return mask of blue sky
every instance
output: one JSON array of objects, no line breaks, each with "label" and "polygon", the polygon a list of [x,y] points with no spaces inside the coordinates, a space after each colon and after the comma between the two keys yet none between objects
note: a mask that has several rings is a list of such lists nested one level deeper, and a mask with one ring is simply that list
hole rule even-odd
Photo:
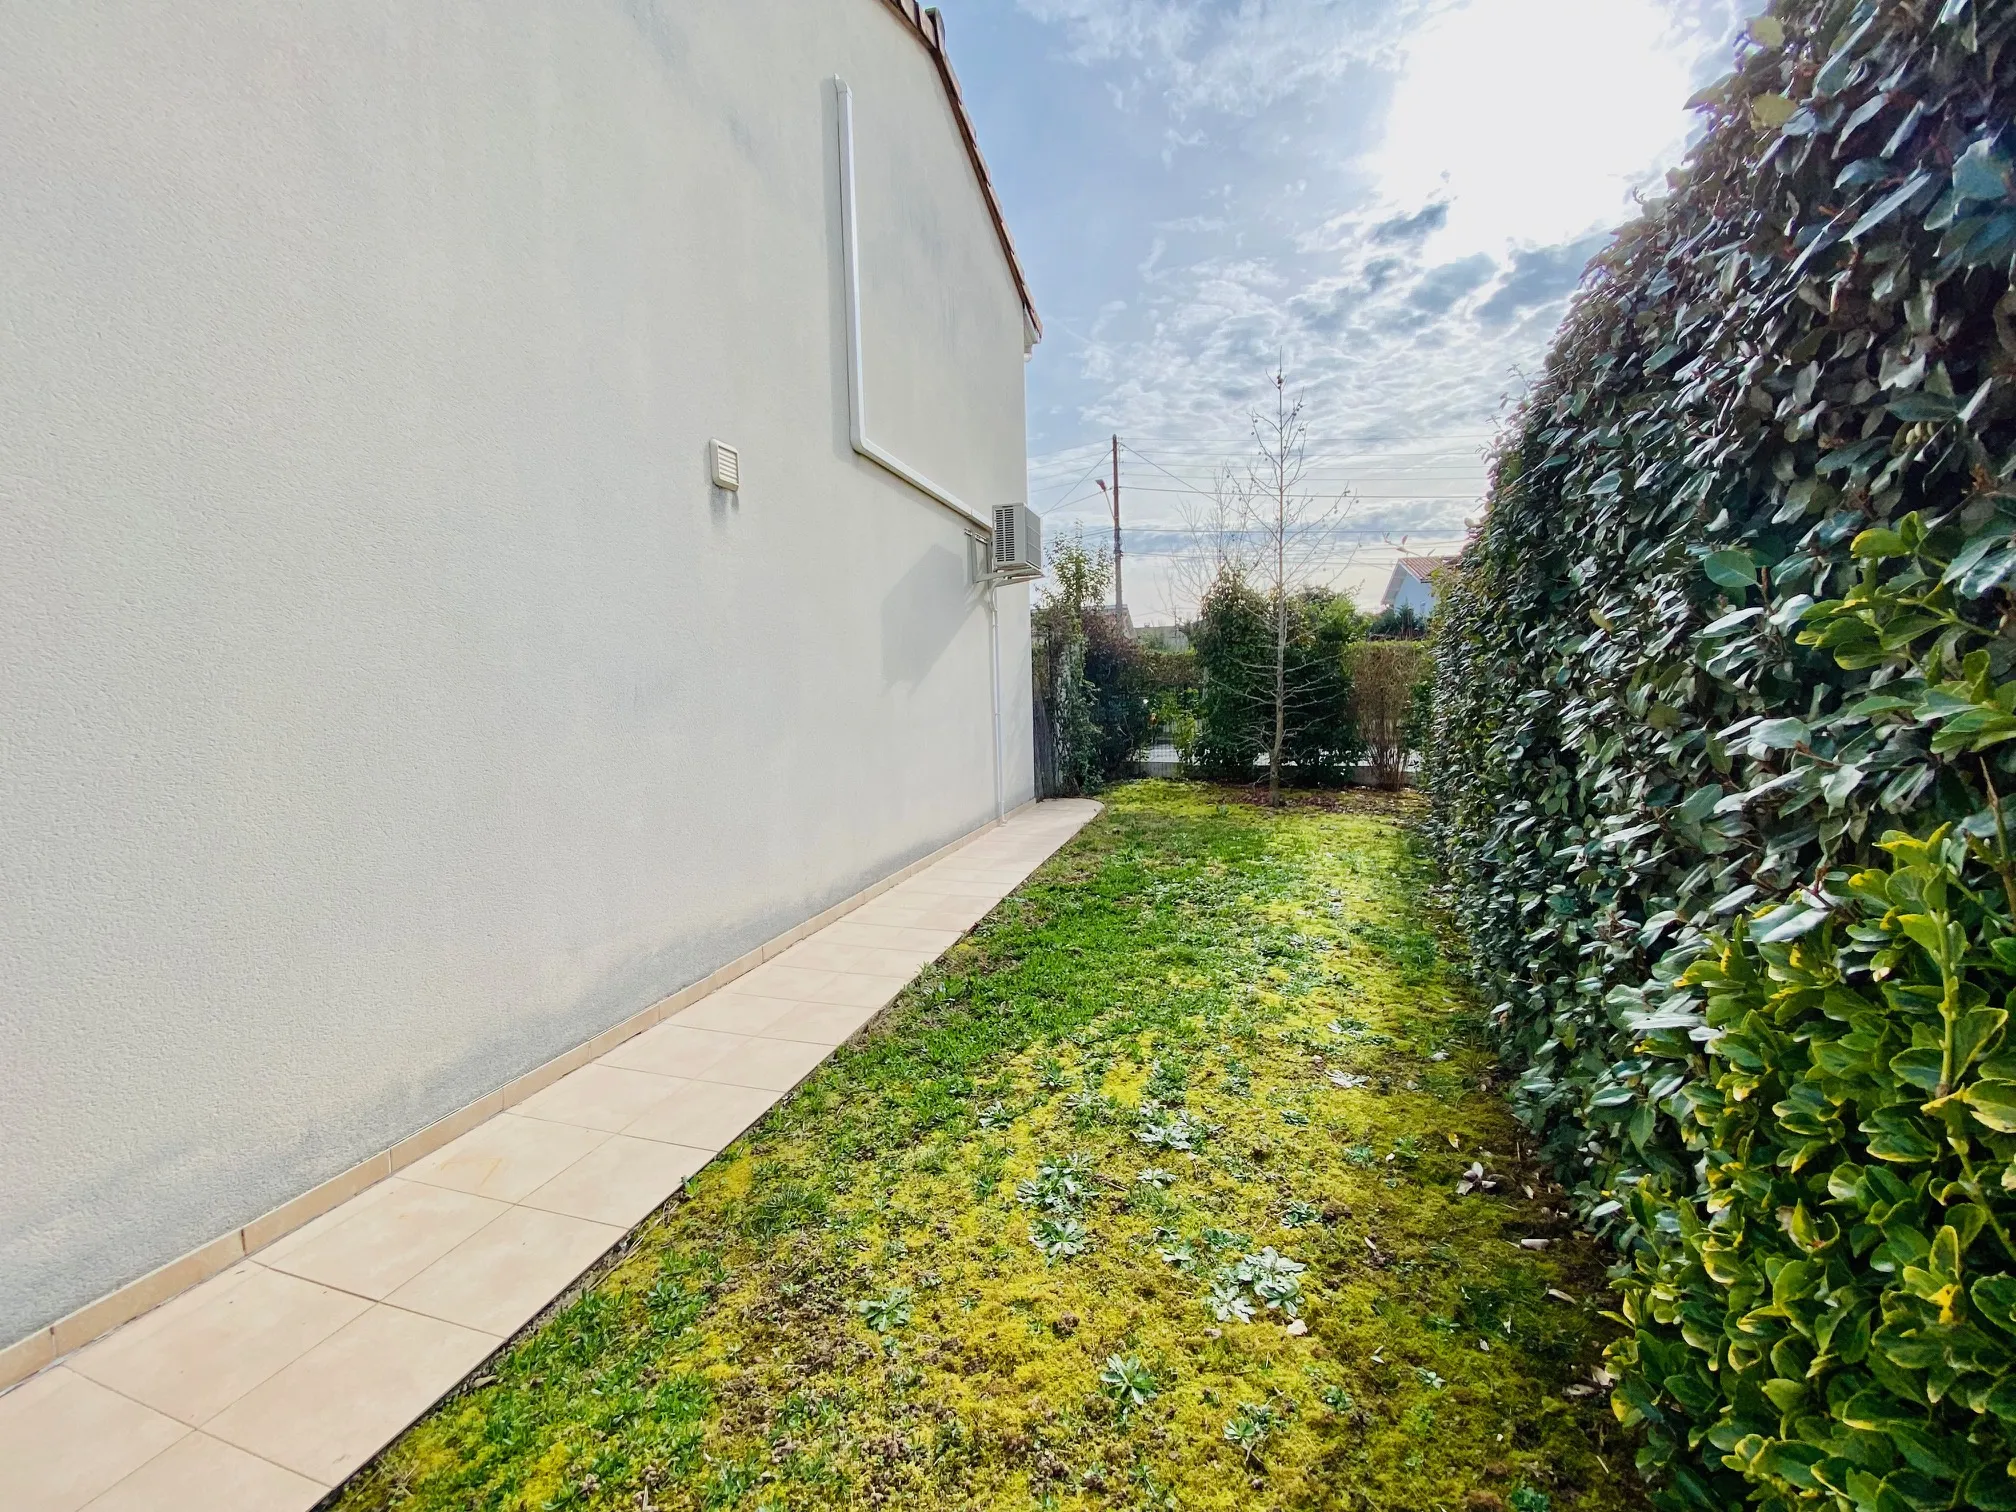
[{"label": "blue sky", "polygon": [[1087,471],[1114,430],[1124,438],[1129,604],[1141,623],[1188,612],[1190,528],[1216,467],[1250,454],[1250,416],[1278,354],[1308,407],[1312,489],[1353,492],[1321,570],[1333,581],[1375,602],[1398,552],[1447,548],[1477,511],[1484,449],[1510,398],[1539,363],[1585,259],[1685,149],[1688,95],[1727,68],[1736,31],[1759,0],[941,0],[956,67],[1047,329],[1028,371],[1032,500],[1054,535],[1107,518]]}]

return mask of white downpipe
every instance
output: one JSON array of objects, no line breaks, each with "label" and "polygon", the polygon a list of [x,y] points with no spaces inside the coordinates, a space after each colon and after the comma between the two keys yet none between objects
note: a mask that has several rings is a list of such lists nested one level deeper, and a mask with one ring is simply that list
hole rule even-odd
[{"label": "white downpipe", "polygon": [[[850,437],[853,450],[953,512],[965,523],[991,533],[991,522],[871,439],[867,430],[864,357],[861,314],[858,217],[854,165],[854,137],[851,89],[837,76],[832,81],[837,111],[843,284],[846,322]],[[989,620],[994,786],[998,821],[1005,818],[1002,687],[998,606],[994,581],[985,582],[985,600]]]},{"label": "white downpipe", "polygon": [[848,352],[847,364],[851,445],[856,452],[955,513],[966,523],[991,531],[991,522],[964,503],[957,495],[935,483],[872,440],[868,434],[861,310],[858,223],[854,165],[854,139],[851,89],[837,76],[832,81],[837,106],[840,204],[842,227],[843,282]]},{"label": "white downpipe", "polygon": [[986,602],[989,616],[991,681],[993,728],[993,771],[998,823],[1005,819],[1004,762],[1003,752],[1004,732],[1002,701],[1002,682],[998,609],[995,582],[989,581],[986,586]]}]

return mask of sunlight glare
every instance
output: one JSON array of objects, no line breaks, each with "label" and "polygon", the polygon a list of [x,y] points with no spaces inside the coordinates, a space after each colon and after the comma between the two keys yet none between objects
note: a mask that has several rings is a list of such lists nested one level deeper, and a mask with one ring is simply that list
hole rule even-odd
[{"label": "sunlight glare", "polygon": [[1447,225],[1430,246],[1438,259],[1565,242],[1584,232],[1617,224],[1632,214],[1631,193],[1680,157],[1688,128],[1689,56],[1657,0],[1474,0],[1428,23],[1410,44],[1375,165],[1384,198],[1404,212],[1444,198],[1451,204]]}]

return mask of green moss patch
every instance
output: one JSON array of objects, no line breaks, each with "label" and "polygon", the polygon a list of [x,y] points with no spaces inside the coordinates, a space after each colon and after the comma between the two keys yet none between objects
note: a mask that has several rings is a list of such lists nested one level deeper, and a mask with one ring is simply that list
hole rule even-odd
[{"label": "green moss patch", "polygon": [[638,1231],[612,1268],[394,1445],[342,1493],[340,1508],[1267,1508],[1474,1512],[1637,1507],[1630,1458],[1598,1388],[1603,1272],[1520,1147],[1482,1043],[1483,1016],[1450,971],[1404,810],[1350,802],[1270,814],[1209,789],[1147,782],[1114,791],[1108,811],[905,993],[896,1006]]}]

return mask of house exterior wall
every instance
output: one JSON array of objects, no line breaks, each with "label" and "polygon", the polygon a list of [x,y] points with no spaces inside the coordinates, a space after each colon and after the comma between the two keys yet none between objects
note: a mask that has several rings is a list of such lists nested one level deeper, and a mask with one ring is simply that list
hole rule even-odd
[{"label": "house exterior wall", "polygon": [[1425,619],[1432,613],[1435,601],[1434,590],[1430,584],[1423,581],[1404,568],[1396,567],[1388,586],[1382,607],[1397,611],[1410,608]]},{"label": "house exterior wall", "polygon": [[[1023,311],[930,54],[873,0],[691,5],[678,0],[369,0],[326,6],[133,3],[0,9],[0,798],[0,1345],[263,1212],[638,1011],[996,813],[988,618],[967,577],[962,523],[849,449],[831,76],[856,96],[866,356],[878,439],[979,506],[1024,498]],[[1000,593],[1006,805],[1031,798],[1027,588]],[[708,438],[743,449],[739,498],[710,490]]]}]

